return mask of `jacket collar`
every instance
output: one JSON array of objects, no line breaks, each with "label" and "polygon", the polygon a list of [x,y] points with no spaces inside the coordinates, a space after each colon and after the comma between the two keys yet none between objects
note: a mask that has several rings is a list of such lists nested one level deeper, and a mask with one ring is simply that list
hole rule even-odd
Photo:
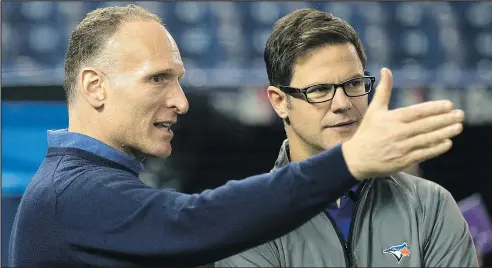
[{"label": "jacket collar", "polygon": [[[280,168],[289,164],[290,160],[290,155],[289,157],[290,149],[288,139],[285,139],[283,142],[273,168],[271,171],[273,171],[276,169]],[[363,184],[364,185],[367,180],[362,181],[364,182],[358,184],[351,189],[345,194],[349,196],[351,196],[355,200],[362,189]]]},{"label": "jacket collar", "polygon": [[278,168],[280,168],[289,164],[290,160],[289,153],[289,148],[288,139],[285,139],[283,142],[278,155],[277,160],[276,160],[273,168],[272,171]]}]

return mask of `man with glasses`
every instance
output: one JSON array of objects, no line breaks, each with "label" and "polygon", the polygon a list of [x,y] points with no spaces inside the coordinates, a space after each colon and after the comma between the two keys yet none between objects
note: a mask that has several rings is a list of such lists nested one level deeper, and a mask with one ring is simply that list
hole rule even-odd
[{"label": "man with glasses", "polygon": [[[424,267],[478,267],[474,246],[467,225],[450,193],[440,186],[427,180],[399,172],[386,177],[366,179],[346,193],[322,212],[289,234],[216,263],[216,267],[381,267],[385,266]],[[287,138],[282,145],[274,170],[293,162],[302,161],[317,153],[331,149],[341,143],[345,146],[352,137],[358,136],[365,123],[362,119],[375,116],[374,106],[379,100],[379,85],[373,100],[369,106],[370,93],[374,91],[375,78],[365,71],[366,57],[363,46],[356,32],[348,23],[328,13],[309,9],[301,9],[281,18],[275,25],[272,33],[267,42],[264,56],[270,85],[267,90],[268,97],[275,111],[284,121]],[[374,159],[391,159],[396,150],[387,150],[382,145],[380,151],[373,154]],[[427,128],[427,119],[421,119],[418,114],[412,114],[405,122]],[[407,125],[391,125],[391,120],[382,117],[379,123],[388,126],[388,131],[401,128],[402,134]],[[381,83],[391,86],[391,73],[386,69],[381,69]],[[362,154],[366,145],[361,142],[353,152]],[[446,120],[436,116],[430,121],[438,122]],[[435,131],[436,136],[442,135],[443,128]],[[421,140],[424,136],[416,135],[412,140]],[[349,158],[351,149],[344,155]],[[396,142],[389,138],[388,143]]]}]

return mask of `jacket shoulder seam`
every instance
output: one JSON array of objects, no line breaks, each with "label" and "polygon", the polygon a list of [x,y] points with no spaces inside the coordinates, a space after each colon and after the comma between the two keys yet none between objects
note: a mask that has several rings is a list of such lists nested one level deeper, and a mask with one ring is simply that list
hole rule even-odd
[{"label": "jacket shoulder seam", "polygon": [[[406,196],[407,199],[411,201],[412,204],[416,205],[417,209],[418,216],[419,216],[417,220],[418,220],[419,226],[423,226],[423,210],[421,202],[417,202],[419,201],[413,196],[408,193],[409,190],[404,188],[403,186],[396,182],[396,179],[392,176],[389,177],[392,178],[387,180],[387,181],[392,184],[396,186],[397,189]],[[423,245],[422,250],[427,242],[423,240],[422,234],[423,233],[419,232],[419,239],[420,241],[424,241]]]}]

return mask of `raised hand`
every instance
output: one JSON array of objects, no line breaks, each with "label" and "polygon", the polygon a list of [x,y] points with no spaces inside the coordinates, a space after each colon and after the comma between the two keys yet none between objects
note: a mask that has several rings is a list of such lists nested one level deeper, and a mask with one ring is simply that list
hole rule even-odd
[{"label": "raised hand", "polygon": [[452,102],[447,100],[431,101],[392,110],[388,110],[393,84],[391,71],[386,68],[381,68],[381,80],[376,89],[375,94],[357,131],[352,138],[342,145],[342,151],[348,167],[354,177],[361,180],[367,178],[388,175],[401,170],[411,165],[440,155],[448,151],[452,146],[451,138],[461,133],[463,128],[464,112],[460,110],[455,110]]}]

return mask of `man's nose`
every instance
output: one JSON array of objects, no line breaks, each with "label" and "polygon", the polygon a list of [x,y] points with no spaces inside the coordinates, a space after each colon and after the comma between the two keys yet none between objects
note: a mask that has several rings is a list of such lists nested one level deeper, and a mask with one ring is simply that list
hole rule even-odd
[{"label": "man's nose", "polygon": [[166,107],[170,108],[174,108],[178,114],[186,114],[189,108],[189,103],[180,85],[179,85],[174,89],[173,90],[172,94],[166,101]]},{"label": "man's nose", "polygon": [[351,105],[350,99],[345,93],[342,87],[338,87],[336,90],[335,95],[332,100],[331,106],[331,110],[335,113],[341,113],[345,112],[350,109],[352,104]]}]

